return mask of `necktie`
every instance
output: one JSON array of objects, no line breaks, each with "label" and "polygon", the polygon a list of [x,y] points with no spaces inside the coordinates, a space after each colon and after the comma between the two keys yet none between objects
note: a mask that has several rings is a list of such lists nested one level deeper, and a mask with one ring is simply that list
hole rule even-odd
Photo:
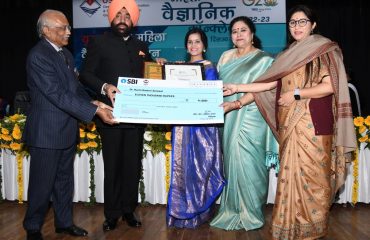
[{"label": "necktie", "polygon": [[59,54],[62,58],[66,64],[69,69],[69,66],[70,68],[69,63],[68,59],[64,53],[64,51],[63,50],[59,50],[58,52]]}]

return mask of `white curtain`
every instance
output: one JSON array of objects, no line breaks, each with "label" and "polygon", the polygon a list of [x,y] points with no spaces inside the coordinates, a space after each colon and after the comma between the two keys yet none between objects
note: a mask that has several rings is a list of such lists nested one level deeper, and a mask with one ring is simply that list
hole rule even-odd
[{"label": "white curtain", "polygon": [[166,172],[165,168],[166,158],[164,153],[159,153],[153,157],[152,152],[148,151],[146,156],[143,160],[143,172],[145,191],[145,200],[152,204],[166,204],[167,202],[166,183],[165,185]]},{"label": "white curtain", "polygon": [[[152,204],[166,204],[167,200],[166,185],[165,183],[166,173],[165,165],[166,159],[163,153],[153,156],[149,150],[143,161],[143,171],[145,190],[145,200]],[[15,156],[8,150],[3,150],[1,156],[0,161],[3,181],[1,190],[5,199],[10,200],[18,200],[17,167]],[[90,183],[90,169],[89,156],[86,152],[80,156],[76,155],[74,166],[75,181],[73,202],[83,201],[84,202],[89,201],[90,191],[89,187]],[[358,202],[370,203],[370,149],[364,149],[362,144],[359,153],[359,174],[358,179],[359,183],[358,196]],[[94,179],[96,187],[95,191],[96,201],[100,203],[104,202],[104,166],[101,154],[94,154],[94,162],[95,166]],[[353,165],[348,165],[346,182],[340,193],[338,203],[352,202],[353,169]],[[27,195],[30,159],[23,158],[23,200],[27,200]],[[267,203],[274,203],[277,179],[274,168],[270,172],[270,180]],[[138,197],[140,202],[140,195]]]}]

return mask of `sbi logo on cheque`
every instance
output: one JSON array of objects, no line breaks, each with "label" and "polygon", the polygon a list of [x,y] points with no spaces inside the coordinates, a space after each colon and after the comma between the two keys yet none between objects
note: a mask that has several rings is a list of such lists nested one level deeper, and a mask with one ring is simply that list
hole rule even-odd
[{"label": "sbi logo on cheque", "polygon": [[124,84],[138,84],[138,80],[137,79],[133,79],[127,78],[128,79],[123,78],[122,80],[121,78],[121,83]]}]

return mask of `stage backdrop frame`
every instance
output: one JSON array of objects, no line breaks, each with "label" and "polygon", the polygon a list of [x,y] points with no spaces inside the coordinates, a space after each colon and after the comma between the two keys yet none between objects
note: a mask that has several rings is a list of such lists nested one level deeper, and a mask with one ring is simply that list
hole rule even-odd
[{"label": "stage backdrop frame", "polygon": [[[220,56],[226,50],[232,48],[228,25],[235,16],[248,16],[256,23],[256,34],[262,41],[263,50],[274,56],[282,50],[286,44],[286,0],[155,0],[137,0],[141,13],[138,24],[133,33],[140,39],[147,42],[152,58],[163,57],[170,61],[186,60],[186,51],[184,45],[185,34],[190,28],[199,27],[204,30],[208,38],[208,48],[206,54],[206,58],[216,64]],[[89,38],[94,35],[103,33],[108,30],[110,26],[107,16],[108,7],[111,0],[73,0],[73,38],[74,54],[77,68],[79,69],[86,55]]]}]

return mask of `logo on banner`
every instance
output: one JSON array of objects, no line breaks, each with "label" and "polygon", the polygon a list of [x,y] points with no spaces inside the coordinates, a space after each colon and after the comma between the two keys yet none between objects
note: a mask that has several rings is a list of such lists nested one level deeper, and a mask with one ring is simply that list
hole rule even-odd
[{"label": "logo on banner", "polygon": [[250,18],[253,22],[258,23],[270,23],[271,19],[273,16],[272,12],[278,4],[278,0],[242,0],[242,3],[251,11],[255,13],[257,13],[252,16]]},{"label": "logo on banner", "polygon": [[278,5],[278,1],[276,0],[264,0],[263,2],[260,0],[242,0],[243,4],[247,6],[254,6],[261,7],[263,6],[270,7]]},{"label": "logo on banner", "polygon": [[101,8],[101,4],[99,3],[95,0],[84,0],[80,6],[81,9],[90,17],[96,13],[99,8]]}]

